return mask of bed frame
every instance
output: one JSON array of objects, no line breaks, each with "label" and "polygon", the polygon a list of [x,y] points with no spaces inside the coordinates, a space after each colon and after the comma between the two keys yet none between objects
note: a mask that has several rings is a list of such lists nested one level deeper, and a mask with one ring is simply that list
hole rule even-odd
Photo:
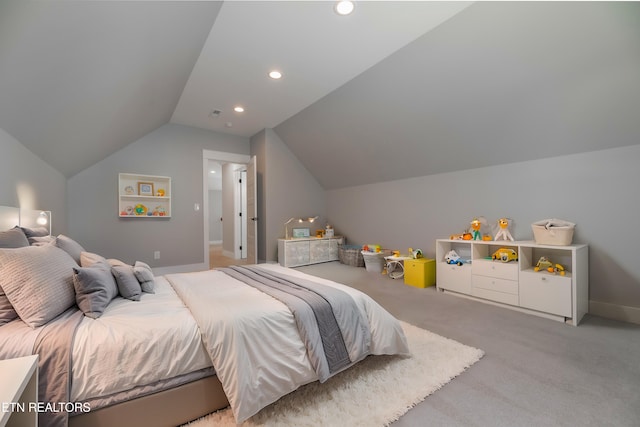
[{"label": "bed frame", "polygon": [[[93,427],[110,427],[116,425],[120,427],[136,427],[148,425],[174,427],[189,422],[220,409],[230,406],[217,376],[213,375],[172,388],[74,416],[69,417],[69,427],[83,427],[89,425]],[[36,218],[40,211],[24,210],[14,207],[0,206],[0,230],[10,229],[17,225],[28,226],[36,226],[27,220],[32,216]]]},{"label": "bed frame", "polygon": [[116,425],[120,427],[136,427],[150,425],[161,427],[173,427],[181,425],[228,406],[228,401],[218,377],[213,375],[170,389],[74,416],[69,418],[68,427],[82,427],[86,426],[99,427],[110,427]]}]

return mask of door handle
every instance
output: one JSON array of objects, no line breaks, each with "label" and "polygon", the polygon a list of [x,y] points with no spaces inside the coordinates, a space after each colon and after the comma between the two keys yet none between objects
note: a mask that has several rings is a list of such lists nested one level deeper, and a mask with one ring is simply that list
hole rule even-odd
[{"label": "door handle", "polygon": [[254,217],[250,218],[252,221],[257,221],[258,219],[258,217]]}]

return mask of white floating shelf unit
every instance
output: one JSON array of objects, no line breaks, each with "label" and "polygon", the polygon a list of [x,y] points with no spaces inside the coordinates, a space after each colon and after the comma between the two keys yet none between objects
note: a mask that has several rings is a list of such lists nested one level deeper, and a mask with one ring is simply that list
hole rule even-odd
[{"label": "white floating shelf unit", "polygon": [[119,173],[118,193],[119,209],[118,214],[120,218],[171,218],[171,178],[163,176],[134,174],[130,173]]}]

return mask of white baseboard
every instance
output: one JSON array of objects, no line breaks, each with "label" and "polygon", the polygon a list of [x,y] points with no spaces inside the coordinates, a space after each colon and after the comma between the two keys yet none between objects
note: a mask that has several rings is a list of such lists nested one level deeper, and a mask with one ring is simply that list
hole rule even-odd
[{"label": "white baseboard", "polygon": [[589,303],[589,313],[598,316],[610,319],[626,322],[637,324],[640,324],[640,308],[596,301],[591,300]]},{"label": "white baseboard", "polygon": [[221,244],[224,242],[221,240],[216,240],[212,241],[209,241],[210,246],[211,245],[216,244]]}]

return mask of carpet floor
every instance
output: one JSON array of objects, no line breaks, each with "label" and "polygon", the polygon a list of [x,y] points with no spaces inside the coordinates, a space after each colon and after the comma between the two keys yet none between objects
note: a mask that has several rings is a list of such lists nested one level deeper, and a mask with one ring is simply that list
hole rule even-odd
[{"label": "carpet floor", "polygon": [[[457,342],[403,322],[403,327],[412,353],[412,357],[382,356],[371,356],[360,363],[321,384],[317,382],[304,386],[267,407],[243,424],[243,426],[311,427],[324,426],[385,426],[396,420],[421,401],[460,374],[484,355],[483,351]],[[228,408],[190,423],[189,427],[226,427],[236,426],[232,413]]]}]

